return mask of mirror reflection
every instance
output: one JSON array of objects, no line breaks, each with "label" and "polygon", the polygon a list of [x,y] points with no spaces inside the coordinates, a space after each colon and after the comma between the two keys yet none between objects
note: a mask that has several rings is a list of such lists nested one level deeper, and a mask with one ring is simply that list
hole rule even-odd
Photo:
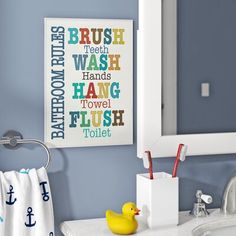
[{"label": "mirror reflection", "polygon": [[[187,134],[231,132],[236,132],[236,37],[236,0],[177,0],[176,6],[177,12],[177,21],[176,28],[172,28],[166,29],[168,13],[163,20],[163,86],[162,119],[162,131],[163,135]],[[175,37],[175,29],[177,38],[169,40],[168,37]],[[171,43],[176,43],[177,47],[170,47]],[[163,8],[168,1],[163,0]],[[174,16],[172,11],[172,20]]]}]

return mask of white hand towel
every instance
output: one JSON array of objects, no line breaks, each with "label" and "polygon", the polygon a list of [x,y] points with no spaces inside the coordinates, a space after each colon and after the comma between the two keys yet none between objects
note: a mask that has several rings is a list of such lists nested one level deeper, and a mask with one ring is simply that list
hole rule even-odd
[{"label": "white hand towel", "polygon": [[4,172],[6,173],[0,172],[0,236],[54,236],[54,220],[52,200],[48,177],[45,168],[43,167],[38,170],[34,169],[18,172],[14,171]]}]

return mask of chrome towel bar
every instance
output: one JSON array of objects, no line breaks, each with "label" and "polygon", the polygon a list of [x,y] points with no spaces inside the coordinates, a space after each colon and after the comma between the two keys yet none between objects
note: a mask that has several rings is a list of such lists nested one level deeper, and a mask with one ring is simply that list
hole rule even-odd
[{"label": "chrome towel bar", "polygon": [[51,161],[51,156],[49,148],[41,141],[34,139],[24,139],[21,133],[17,132],[19,131],[9,130],[11,131],[7,131],[0,140],[0,145],[4,145],[6,148],[11,149],[16,149],[19,145],[20,144],[38,144],[44,148],[47,154],[47,162],[45,166],[44,165],[45,169],[48,169],[48,167]]}]

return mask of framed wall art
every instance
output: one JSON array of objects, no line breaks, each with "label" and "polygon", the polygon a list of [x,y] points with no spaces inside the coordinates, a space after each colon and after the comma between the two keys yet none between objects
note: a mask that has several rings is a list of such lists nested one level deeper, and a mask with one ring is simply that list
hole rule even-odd
[{"label": "framed wall art", "polygon": [[45,120],[44,124],[45,141],[49,147],[54,147],[58,148],[71,147],[118,145],[133,144],[133,20],[87,19],[45,18],[45,37],[44,41],[45,49]]}]

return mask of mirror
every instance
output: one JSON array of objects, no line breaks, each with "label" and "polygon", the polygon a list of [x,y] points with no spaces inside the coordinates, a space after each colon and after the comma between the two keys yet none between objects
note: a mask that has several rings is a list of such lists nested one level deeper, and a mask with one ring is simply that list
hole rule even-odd
[{"label": "mirror", "polygon": [[236,113],[233,108],[235,103],[234,92],[236,85],[236,32],[235,27],[236,17],[235,13],[236,1],[228,0],[140,0],[139,5],[138,57],[138,156],[143,158],[145,151],[150,150],[155,157],[175,156],[179,142],[188,145],[188,155],[205,155],[229,153],[236,153]]},{"label": "mirror", "polygon": [[[235,62],[236,60],[236,33],[235,28],[236,16],[235,12],[236,6],[236,1],[228,0],[177,0],[177,17],[172,13],[167,16],[170,10],[165,7],[172,8],[172,12],[176,12],[174,4],[164,0],[163,3],[163,29],[171,30],[166,37],[166,32],[163,32],[164,41],[162,42],[164,58],[167,50],[168,60],[163,62],[164,68],[164,73],[162,77],[163,91],[162,125],[163,135],[229,132],[236,131],[236,113],[233,108],[235,104],[236,72]],[[172,58],[177,58],[177,76],[173,75],[165,75],[171,60],[172,66],[175,63]],[[171,37],[178,40],[175,44],[177,48],[167,46],[171,43],[167,40]],[[178,31],[174,33],[174,20],[177,19],[177,25]],[[168,21],[172,18],[172,25],[168,26]]]}]

